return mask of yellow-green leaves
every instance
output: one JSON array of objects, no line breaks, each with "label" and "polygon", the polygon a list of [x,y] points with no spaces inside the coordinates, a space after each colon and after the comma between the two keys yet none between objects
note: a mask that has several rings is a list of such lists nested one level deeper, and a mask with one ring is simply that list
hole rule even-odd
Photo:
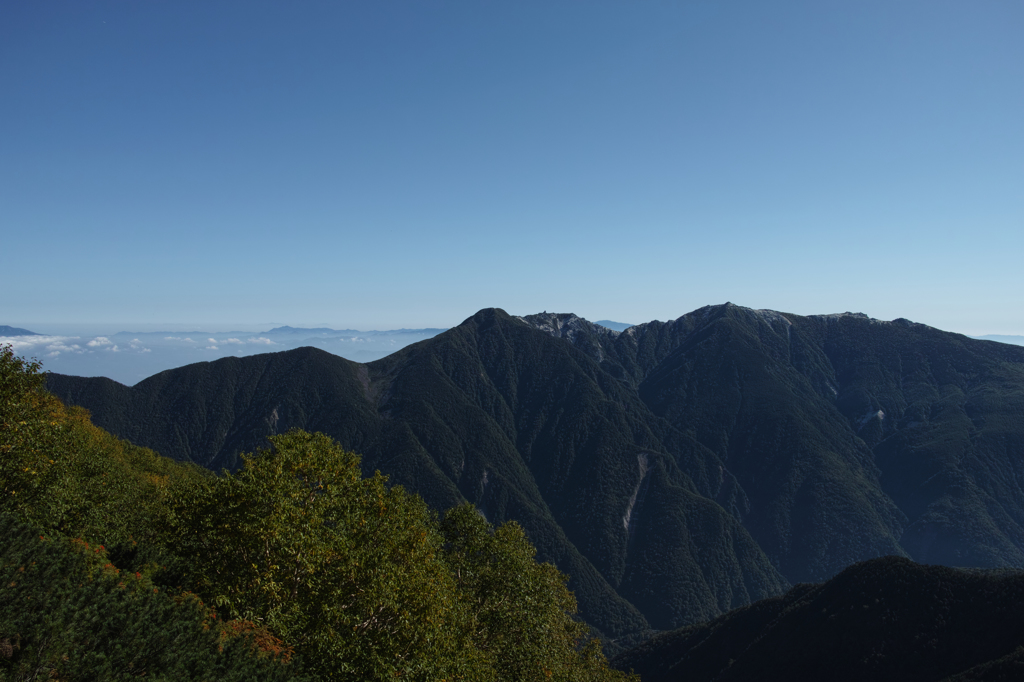
[{"label": "yellow-green leaves", "polygon": [[324,435],[294,431],[272,438],[273,449],[244,458],[244,470],[182,489],[172,506],[175,550],[189,558],[194,579],[230,616],[265,622],[303,655],[307,665],[330,679],[437,679],[456,678],[467,666],[460,656],[462,630],[448,626],[460,620],[453,581],[439,555],[440,540],[424,502],[400,488],[387,489],[383,476],[362,479],[357,455],[345,451]]},{"label": "yellow-green leaves", "polygon": [[193,584],[228,617],[264,623],[299,653],[308,668],[325,679],[380,680],[598,680],[624,677],[609,669],[596,643],[587,644],[587,627],[572,618],[576,602],[565,586],[566,577],[553,566],[534,561],[534,549],[519,526],[512,522],[494,530],[469,505],[449,511],[441,525],[420,499],[398,487],[388,488],[382,475],[362,479],[358,457],[323,435],[295,431],[271,438],[272,449],[245,458],[242,471],[184,486],[175,492],[171,512],[174,551],[188,559]]},{"label": "yellow-green leaves", "polygon": [[573,618],[577,602],[565,586],[567,577],[550,564],[535,562],[535,551],[518,524],[510,522],[495,529],[469,504],[448,511],[440,527],[446,542],[446,559],[457,584],[460,597],[468,606],[472,645],[482,652],[500,680],[533,681],[618,680],[628,677],[609,669],[597,641],[588,641],[588,627]]},{"label": "yellow-green leaves", "polygon": [[91,424],[88,413],[80,408],[67,408],[43,388],[43,375],[39,373],[39,365],[14,356],[10,347],[0,347],[0,508],[48,528],[73,536],[82,535],[110,545],[155,538],[170,478],[199,478],[199,469],[187,467],[120,440]]}]

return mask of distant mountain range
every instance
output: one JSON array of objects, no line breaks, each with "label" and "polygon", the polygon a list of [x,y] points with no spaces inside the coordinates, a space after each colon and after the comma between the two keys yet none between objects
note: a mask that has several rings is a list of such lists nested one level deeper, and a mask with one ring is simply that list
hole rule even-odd
[{"label": "distant mountain range", "polygon": [[635,325],[627,323],[616,322],[608,320],[600,320],[595,323],[596,324],[615,331],[624,331],[630,327]]},{"label": "distant mountain range", "polygon": [[245,356],[272,350],[286,350],[306,346],[317,347],[348,359],[365,362],[382,358],[412,343],[432,337],[445,330],[435,328],[362,331],[349,329],[301,328],[284,326],[260,332],[159,331],[153,332],[124,331],[98,336],[63,336],[43,335],[7,327],[0,328],[25,333],[21,336],[0,333],[11,338],[18,354],[43,359],[48,371],[83,376],[106,376],[129,386],[165,369],[232,356]]},{"label": "distant mountain range", "polygon": [[13,327],[5,325],[0,325],[0,337],[9,337],[32,336],[39,336],[36,333],[25,329]]},{"label": "distant mountain range", "polygon": [[239,453],[262,447],[267,436],[294,427],[323,432],[363,455],[367,471],[378,469],[441,509],[469,499],[492,521],[519,520],[543,557],[569,573],[585,619],[612,639],[702,622],[745,604],[782,594],[794,583],[826,580],[855,562],[889,554],[956,566],[1024,566],[1024,348],[972,339],[903,320],[884,322],[851,313],[805,317],[726,304],[702,308],[670,322],[648,322],[619,332],[566,313],[513,317],[498,309],[483,310],[456,327],[365,365],[310,348],[195,364],[159,373],[130,388],[107,379],[49,375],[48,387],[64,400],[91,409],[95,423],[140,445],[215,469],[237,467]]},{"label": "distant mountain range", "polygon": [[1017,345],[1024,345],[1024,336],[1014,335],[986,335],[982,336],[971,337],[983,340],[988,340]]}]

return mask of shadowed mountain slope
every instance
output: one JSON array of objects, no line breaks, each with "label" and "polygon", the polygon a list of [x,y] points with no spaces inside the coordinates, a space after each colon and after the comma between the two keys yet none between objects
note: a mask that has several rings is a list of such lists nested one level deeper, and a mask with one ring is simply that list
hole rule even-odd
[{"label": "shadowed mountain slope", "polygon": [[613,665],[624,670],[635,669],[645,682],[758,682],[762,680],[819,681],[966,682],[970,680],[1018,680],[1024,671],[1024,650],[1020,645],[1019,609],[1024,600],[1024,572],[1008,570],[985,572],[921,565],[899,557],[886,557],[854,565],[823,585],[799,584],[784,596],[761,601],[728,614],[712,622],[662,634],[614,658]]},{"label": "shadowed mountain slope", "polygon": [[883,554],[907,554],[920,561],[966,566],[1024,566],[1024,497],[1024,348],[971,339],[902,320],[883,322],[855,314],[804,317],[726,305],[703,308],[669,323],[652,322],[615,334],[572,316],[531,316],[528,320],[584,350],[608,372],[633,386],[650,410],[716,453],[736,478],[749,505],[740,511],[746,527],[785,575],[793,582],[825,579],[850,563]]},{"label": "shadowed mountain slope", "polygon": [[469,499],[493,522],[517,519],[541,553],[571,575],[584,617],[612,637],[703,621],[754,600],[782,593],[788,582],[823,580],[857,561],[890,553],[954,565],[1024,566],[1024,464],[1024,349],[971,339],[903,321],[881,322],[857,314],[803,317],[724,304],[695,311],[672,322],[649,322],[618,333],[570,314],[546,314],[516,318],[496,309],[482,310],[458,327],[369,364],[353,363],[312,348],[191,365],[156,375],[130,388],[105,380],[50,375],[48,387],[63,399],[90,409],[98,426],[165,454],[216,468],[237,466],[237,454],[263,446],[266,436],[295,427],[324,432],[363,455],[367,470],[379,469],[441,509]]}]

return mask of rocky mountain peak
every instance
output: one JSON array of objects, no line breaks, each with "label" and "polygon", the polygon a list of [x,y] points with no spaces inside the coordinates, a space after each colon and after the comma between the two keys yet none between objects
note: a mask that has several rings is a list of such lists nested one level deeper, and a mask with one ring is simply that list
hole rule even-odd
[{"label": "rocky mountain peak", "polygon": [[546,312],[516,318],[539,330],[558,338],[566,338],[575,343],[580,336],[586,334],[596,334],[615,338],[621,333],[595,324],[572,313],[550,313]]}]

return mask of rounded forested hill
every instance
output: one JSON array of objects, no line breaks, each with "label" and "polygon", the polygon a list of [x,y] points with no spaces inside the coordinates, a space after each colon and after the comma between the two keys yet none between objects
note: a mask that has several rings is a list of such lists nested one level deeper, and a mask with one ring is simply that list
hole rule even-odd
[{"label": "rounded forested hill", "polygon": [[645,682],[761,682],[765,680],[855,682],[958,682],[1024,679],[1024,630],[1020,616],[1024,601],[1024,573],[1017,571],[971,571],[923,565],[898,557],[885,557],[854,565],[822,585],[799,584],[783,597],[765,600],[727,614],[713,622],[664,633],[614,658],[614,666],[639,673]]}]

